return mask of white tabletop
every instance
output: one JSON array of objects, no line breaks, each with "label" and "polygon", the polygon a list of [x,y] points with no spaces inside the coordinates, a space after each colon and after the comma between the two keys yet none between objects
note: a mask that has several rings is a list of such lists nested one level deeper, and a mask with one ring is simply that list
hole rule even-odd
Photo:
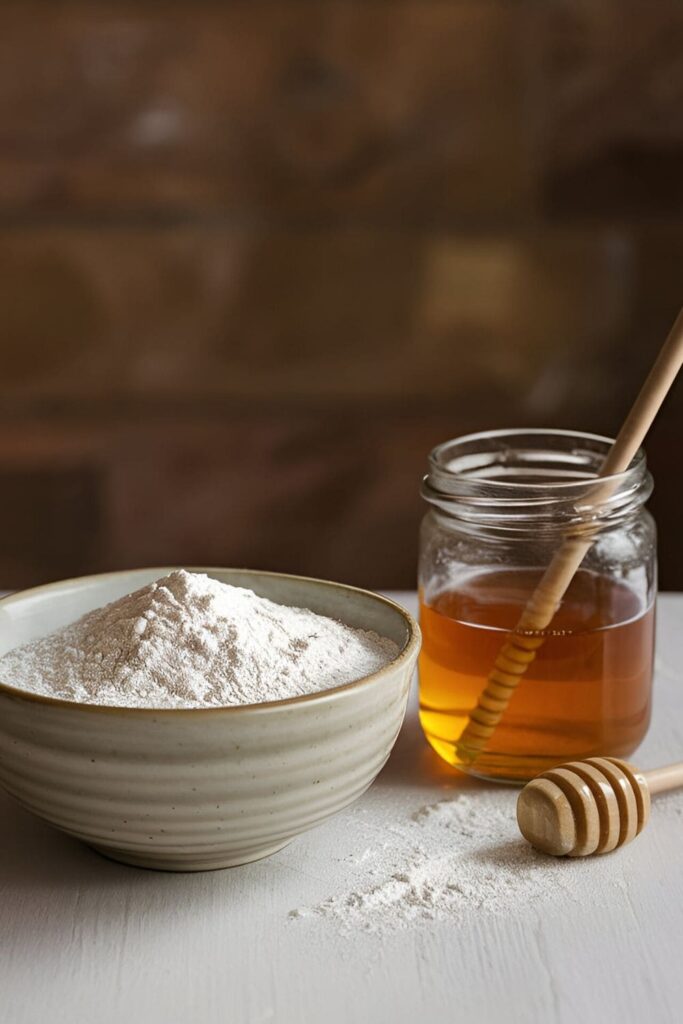
[{"label": "white tabletop", "polygon": [[[489,790],[452,772],[433,755],[420,735],[414,701],[393,755],[377,782],[357,804],[269,859],[241,868],[197,875],[160,874],[116,865],[37,821],[0,794],[0,1020],[9,1024],[225,1024],[280,1022],[287,1024],[401,1024],[416,1021],[527,1022],[678,1022],[683,1012],[683,866],[683,793],[659,798],[648,830],[631,845],[611,855],[592,859],[562,876],[564,862],[557,862],[557,889],[546,898],[509,904],[504,914],[477,909],[436,921],[420,920],[388,934],[341,930],[336,920],[314,915],[292,918],[290,912],[350,890],[361,850],[392,840],[391,822],[435,801]],[[683,757],[683,595],[663,595],[659,605],[655,715],[649,736],[634,760],[644,768]],[[511,793],[509,843],[517,842]],[[405,604],[414,611],[414,596],[400,595]]]}]

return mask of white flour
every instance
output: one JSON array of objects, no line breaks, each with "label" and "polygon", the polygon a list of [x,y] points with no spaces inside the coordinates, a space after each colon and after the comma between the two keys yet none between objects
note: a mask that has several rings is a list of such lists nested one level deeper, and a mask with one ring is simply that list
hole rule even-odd
[{"label": "white flour", "polygon": [[[289,914],[294,919],[315,917],[332,919],[341,931],[363,930],[384,934],[423,921],[465,919],[472,914],[502,914],[521,910],[531,902],[552,900],[561,894],[576,899],[576,884],[580,882],[581,899],[586,899],[586,886],[592,888],[589,858],[585,860],[560,860],[539,854],[520,838],[515,819],[516,792],[505,789],[494,791],[481,790],[429,805],[377,832],[378,838],[351,860],[357,879],[350,891],[337,894],[312,907],[297,908]],[[591,900],[601,895],[591,892]]]},{"label": "white flour", "polygon": [[206,576],[179,570],[105,607],[89,613],[73,624],[0,657],[0,679],[10,685],[40,694],[87,703],[132,707],[185,708],[251,704],[303,695],[347,683],[378,670],[396,656],[399,650],[391,640],[348,626],[305,609],[286,607],[257,596],[251,591],[223,584]]}]

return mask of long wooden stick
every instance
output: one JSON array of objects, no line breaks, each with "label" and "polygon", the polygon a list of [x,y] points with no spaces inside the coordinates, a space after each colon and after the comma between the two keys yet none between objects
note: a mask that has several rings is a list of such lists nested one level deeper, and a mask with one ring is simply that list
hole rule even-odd
[{"label": "long wooden stick", "polygon": [[[486,685],[456,745],[457,752],[463,761],[473,763],[486,746],[504,714],[516,688],[544,641],[544,635],[585,555],[592,545],[595,534],[589,527],[579,537],[566,537],[528,601],[514,630],[505,640],[488,677]],[[606,500],[617,485],[611,478],[627,469],[646,435],[683,362],[683,313],[682,309],[615,441],[601,466],[599,478],[606,478],[604,485],[596,488],[590,502],[593,507]]]}]

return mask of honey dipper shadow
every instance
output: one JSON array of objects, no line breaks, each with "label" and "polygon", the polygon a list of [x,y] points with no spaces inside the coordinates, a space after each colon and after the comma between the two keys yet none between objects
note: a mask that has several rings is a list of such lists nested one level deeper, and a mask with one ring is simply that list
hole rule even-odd
[{"label": "honey dipper shadow", "polygon": [[525,867],[541,867],[548,862],[548,858],[531,847],[520,835],[519,838],[496,842],[482,847],[471,854],[472,859],[483,862],[494,867],[510,870]]},{"label": "honey dipper shadow", "polygon": [[512,874],[523,870],[526,874],[546,873],[549,869],[556,873],[586,870],[591,858],[552,857],[537,850],[519,835],[519,837],[493,843],[481,847],[470,855],[473,860]]}]

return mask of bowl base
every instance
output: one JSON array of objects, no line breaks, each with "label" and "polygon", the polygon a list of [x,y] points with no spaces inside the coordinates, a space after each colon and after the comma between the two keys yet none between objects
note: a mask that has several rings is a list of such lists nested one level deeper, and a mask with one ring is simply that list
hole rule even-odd
[{"label": "bowl base", "polygon": [[87,844],[95,851],[108,859],[131,866],[152,870],[171,872],[194,872],[218,870],[247,864],[267,857],[279,851],[290,843],[290,838],[270,846],[231,854],[227,853],[209,856],[196,856],[189,855],[178,857],[170,853],[142,853],[94,844]]}]

